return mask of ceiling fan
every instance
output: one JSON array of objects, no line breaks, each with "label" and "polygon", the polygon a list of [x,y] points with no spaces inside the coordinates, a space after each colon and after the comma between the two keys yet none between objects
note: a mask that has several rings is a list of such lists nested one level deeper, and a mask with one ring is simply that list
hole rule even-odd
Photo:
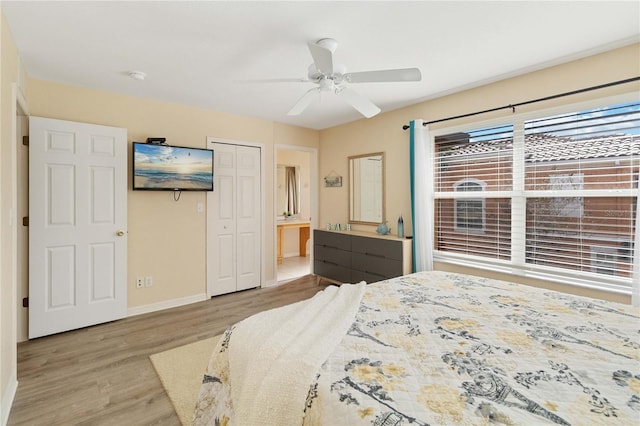
[{"label": "ceiling fan", "polygon": [[320,97],[322,92],[332,92],[367,118],[374,116],[380,112],[380,108],[368,99],[350,88],[350,83],[396,82],[421,81],[421,74],[418,68],[395,69],[347,73],[345,67],[334,63],[333,54],[338,44],[336,40],[329,38],[324,38],[312,43],[307,43],[314,62],[308,68],[308,79],[279,79],[271,81],[288,82],[313,82],[318,86],[308,90],[296,103],[286,115],[299,115],[316,99]]}]

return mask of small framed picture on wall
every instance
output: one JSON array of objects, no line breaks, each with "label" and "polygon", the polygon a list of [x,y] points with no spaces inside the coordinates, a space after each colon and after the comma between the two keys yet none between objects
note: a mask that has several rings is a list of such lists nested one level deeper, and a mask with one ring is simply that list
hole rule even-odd
[{"label": "small framed picture on wall", "polygon": [[341,187],[342,185],[342,176],[328,176],[324,178],[325,183],[325,187]]}]

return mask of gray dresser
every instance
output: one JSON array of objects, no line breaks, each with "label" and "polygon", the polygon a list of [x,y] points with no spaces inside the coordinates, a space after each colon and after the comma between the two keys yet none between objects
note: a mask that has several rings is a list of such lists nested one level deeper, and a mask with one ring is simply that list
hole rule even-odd
[{"label": "gray dresser", "polygon": [[363,281],[369,283],[412,273],[412,240],[386,235],[356,231],[338,231],[314,230],[314,274],[318,275],[318,280],[323,279],[337,283],[351,283]]}]

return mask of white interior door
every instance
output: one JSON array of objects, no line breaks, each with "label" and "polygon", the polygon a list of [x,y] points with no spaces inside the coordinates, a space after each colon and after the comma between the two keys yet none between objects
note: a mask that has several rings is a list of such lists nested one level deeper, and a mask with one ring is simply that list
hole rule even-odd
[{"label": "white interior door", "polygon": [[260,148],[222,143],[212,143],[210,149],[214,149],[214,191],[207,194],[207,289],[208,297],[261,286],[261,169]]},{"label": "white interior door", "polygon": [[126,228],[127,224],[127,129],[35,117],[30,117],[29,172],[29,339],[118,319],[126,316],[127,302],[126,270],[127,248]]}]

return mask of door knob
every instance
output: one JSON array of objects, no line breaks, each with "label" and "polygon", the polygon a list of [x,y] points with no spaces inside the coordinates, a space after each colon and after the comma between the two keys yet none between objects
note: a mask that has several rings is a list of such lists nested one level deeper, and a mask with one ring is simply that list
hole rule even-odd
[{"label": "door knob", "polygon": [[125,235],[125,231],[121,230],[118,230],[116,233],[117,236],[123,236]]}]

